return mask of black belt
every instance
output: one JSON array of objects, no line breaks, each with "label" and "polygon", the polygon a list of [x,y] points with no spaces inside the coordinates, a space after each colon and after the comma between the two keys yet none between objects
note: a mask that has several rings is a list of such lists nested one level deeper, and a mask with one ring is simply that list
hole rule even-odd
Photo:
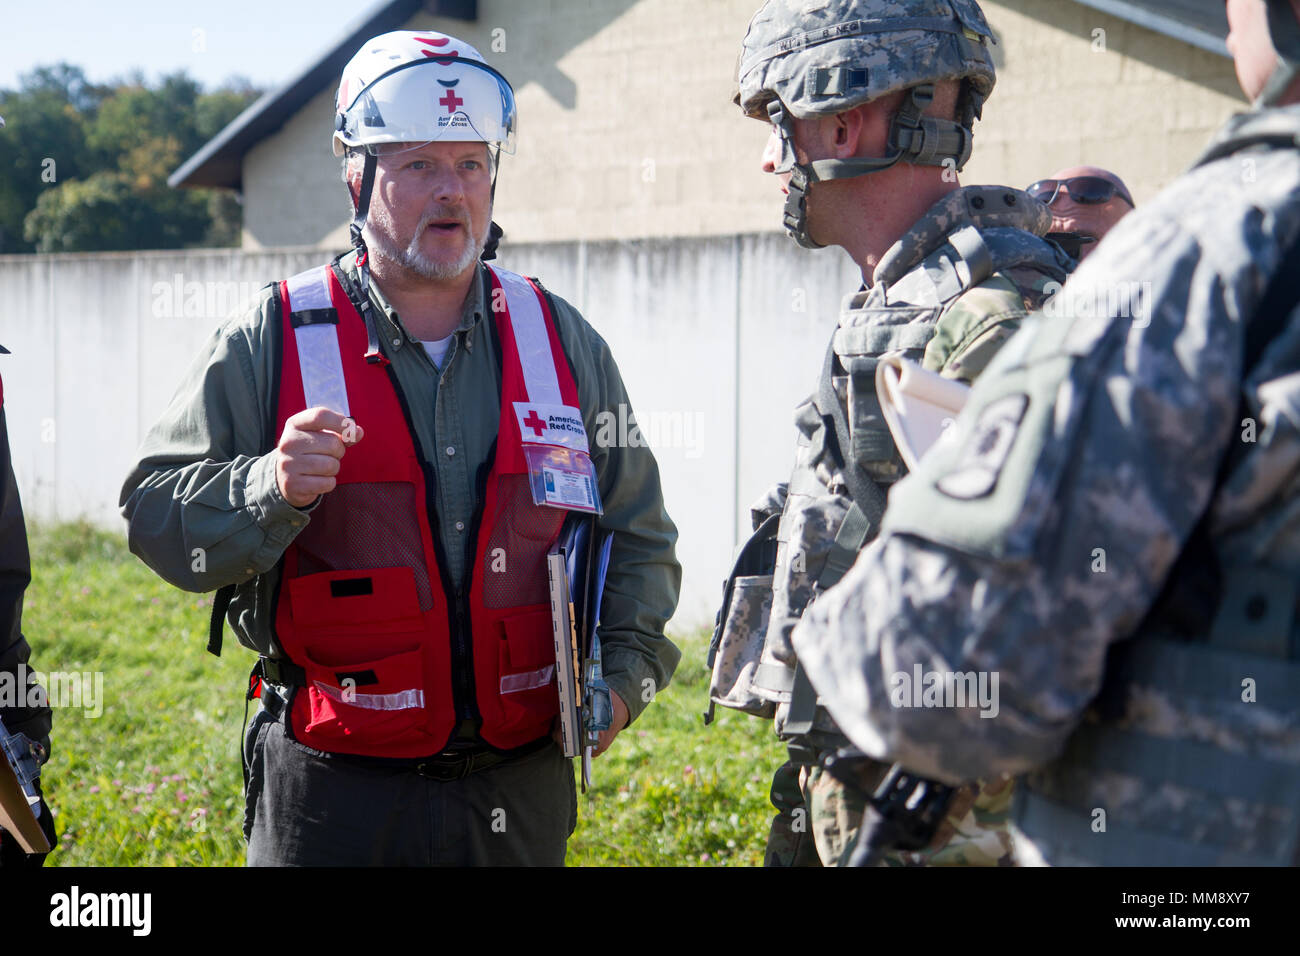
[{"label": "black belt", "polygon": [[536,752],[553,743],[549,735],[507,752],[494,751],[486,747],[478,746],[471,748],[445,751],[433,757],[422,760],[412,766],[412,771],[429,779],[446,782],[462,779],[472,774],[511,760],[523,757]]},{"label": "black belt", "polygon": [[[406,770],[440,782],[455,781],[500,764],[532,754],[553,743],[552,738],[546,735],[520,747],[507,751],[498,751],[481,744],[455,745],[436,755],[418,760],[398,760],[346,754],[331,754],[329,759],[338,759],[373,768]],[[261,698],[262,705],[273,720],[282,721],[285,710],[286,701],[276,689],[264,683]]]}]

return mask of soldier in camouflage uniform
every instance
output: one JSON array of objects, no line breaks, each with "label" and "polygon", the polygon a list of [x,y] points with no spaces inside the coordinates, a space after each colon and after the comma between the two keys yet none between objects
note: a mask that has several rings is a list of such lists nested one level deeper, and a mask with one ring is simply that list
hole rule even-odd
[{"label": "soldier in camouflage uniform", "polygon": [[[1049,317],[1033,317],[992,362],[955,425],[892,495],[883,530],[839,586],[819,600],[793,634],[799,658],[839,726],[863,751],[947,782],[1031,771],[1018,789],[1015,817],[1027,856],[1053,864],[1290,864],[1300,863],[1300,629],[1297,624],[1300,542],[1300,82],[1300,2],[1229,0],[1230,43],[1243,89],[1257,107],[1230,120],[1195,166],[1148,205],[1126,217],[1066,285]],[[971,707],[898,706],[890,685],[915,668],[998,674],[997,716],[983,720]]]},{"label": "soldier in camouflage uniform", "polygon": [[[777,810],[765,857],[768,865],[838,864],[852,844],[867,796],[889,767],[857,760],[852,777],[834,765],[834,753],[848,743],[810,690],[790,643],[790,633],[811,602],[842,575],[878,529],[887,489],[905,472],[875,399],[875,367],[884,353],[899,352],[946,376],[969,382],[1074,263],[1043,237],[1052,220],[1046,207],[1015,188],[960,186],[955,175],[971,154],[971,128],[994,84],[990,30],[975,0],[839,0],[814,6],[792,0],[771,0],[753,17],[741,53],[738,102],[746,114],[773,124],[763,169],[781,175],[787,193],[785,228],[803,246],[841,245],[862,269],[864,288],[846,299],[817,392],[795,412],[800,435],[793,476],[754,507],[755,537],[746,545],[728,587],[711,654],[714,702],[775,719],[776,732],[789,742],[790,761],[776,772],[771,795]],[[888,856],[891,864],[1008,863],[1012,849],[1005,822],[1012,792],[1009,780],[991,780],[962,787],[947,824],[925,850]],[[774,568],[759,555],[774,540]]]}]

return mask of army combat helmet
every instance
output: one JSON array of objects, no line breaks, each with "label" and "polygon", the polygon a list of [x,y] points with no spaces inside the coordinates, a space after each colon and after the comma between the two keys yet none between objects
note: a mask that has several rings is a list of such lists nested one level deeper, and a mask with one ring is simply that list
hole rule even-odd
[{"label": "army combat helmet", "polygon": [[[799,244],[808,248],[820,247],[807,233],[806,196],[811,185],[819,181],[855,177],[887,169],[899,162],[962,168],[971,153],[972,127],[994,85],[995,71],[989,49],[993,36],[976,0],[831,0],[815,3],[804,0],[768,0],[753,18],[743,42],[738,71],[738,103],[748,116],[775,124],[783,146],[778,172],[791,171],[784,214],[785,227]],[[901,90],[911,92],[891,122],[887,156],[796,163],[791,117],[802,119],[833,115]],[[935,85],[946,80],[963,80],[957,122],[921,116],[933,98]]]},{"label": "army combat helmet", "polygon": [[1276,105],[1279,99],[1300,71],[1300,23],[1289,0],[1267,0],[1267,21],[1271,42],[1277,54],[1277,63],[1253,106],[1257,108]]}]

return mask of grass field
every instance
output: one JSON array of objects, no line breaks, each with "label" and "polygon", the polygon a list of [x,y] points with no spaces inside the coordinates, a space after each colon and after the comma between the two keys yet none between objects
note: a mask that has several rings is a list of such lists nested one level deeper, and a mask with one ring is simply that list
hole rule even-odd
[{"label": "grass field", "polygon": [[[41,779],[55,812],[61,843],[46,865],[111,866],[146,865],[243,865],[242,782],[238,753],[244,714],[243,691],[254,656],[227,637],[225,654],[218,660],[205,652],[210,597],[172,589],[126,550],[121,538],[78,523],[31,529],[33,579],[25,605],[24,628],[37,670],[102,674],[102,714],[85,705],[55,709],[52,755]],[[684,655],[673,682],[595,765],[596,788],[579,799],[579,824],[569,844],[568,865],[759,865],[772,810],[767,795],[771,774],[785,756],[768,723],[722,709],[715,724],[704,728],[700,716],[707,702],[706,635],[674,636]]]}]

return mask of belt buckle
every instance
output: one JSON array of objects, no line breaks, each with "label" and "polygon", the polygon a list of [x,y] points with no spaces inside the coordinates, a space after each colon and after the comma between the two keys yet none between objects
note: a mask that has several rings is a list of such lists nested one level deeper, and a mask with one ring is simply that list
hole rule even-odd
[{"label": "belt buckle", "polygon": [[[471,772],[474,759],[474,754],[460,754],[450,751],[444,751],[432,760],[416,764],[415,771],[420,775],[439,782],[451,782],[466,778]],[[448,761],[456,761],[448,766]]]}]

